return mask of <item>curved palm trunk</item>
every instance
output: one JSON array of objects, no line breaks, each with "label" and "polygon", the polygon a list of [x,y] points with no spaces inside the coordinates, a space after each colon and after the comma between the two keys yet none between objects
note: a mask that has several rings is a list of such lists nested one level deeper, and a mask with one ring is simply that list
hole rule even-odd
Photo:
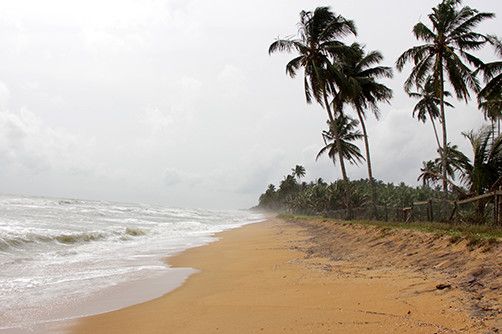
[{"label": "curved palm trunk", "polygon": [[492,145],[494,144],[496,136],[495,124],[495,120],[493,119],[491,119],[492,133]]},{"label": "curved palm trunk", "polygon": [[[335,125],[334,127],[333,125],[333,130],[338,152],[342,177],[344,181],[348,181],[348,179],[344,162],[342,151],[341,143],[339,139],[338,130]],[[324,87],[323,92],[324,103],[328,114],[329,121],[330,119],[330,124],[334,124],[335,121],[329,104],[326,90]]]},{"label": "curved palm trunk", "polygon": [[431,117],[431,121],[433,128],[435,136],[436,142],[438,146],[439,149],[441,149],[441,146],[437,130],[436,125],[432,116]]},{"label": "curved palm trunk", "polygon": [[442,182],[444,194],[446,198],[448,192],[447,171],[447,134],[445,113],[444,94],[444,77],[442,61],[441,59],[440,64],[440,109],[441,115],[442,131],[443,149],[441,150],[442,154],[442,174],[443,178]]},{"label": "curved palm trunk", "polygon": [[376,205],[377,201],[375,182],[373,175],[371,160],[370,154],[369,143],[367,132],[365,124],[364,119],[360,110],[357,110],[358,117],[360,121],[363,133],[365,148],[368,173],[368,175],[370,184],[372,201],[372,218],[376,219],[377,213]]}]

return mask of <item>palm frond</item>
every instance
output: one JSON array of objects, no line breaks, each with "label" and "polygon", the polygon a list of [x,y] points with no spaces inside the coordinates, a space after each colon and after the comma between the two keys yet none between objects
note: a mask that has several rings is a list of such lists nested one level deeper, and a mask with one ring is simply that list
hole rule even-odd
[{"label": "palm frond", "polygon": [[425,57],[429,54],[433,53],[433,45],[425,44],[419,46],[413,47],[404,52],[401,55],[396,62],[396,68],[401,72],[407,62],[413,61],[416,65]]}]

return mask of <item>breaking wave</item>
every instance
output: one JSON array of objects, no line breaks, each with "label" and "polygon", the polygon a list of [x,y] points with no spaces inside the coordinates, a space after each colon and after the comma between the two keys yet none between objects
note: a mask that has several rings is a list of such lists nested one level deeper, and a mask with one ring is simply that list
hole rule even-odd
[{"label": "breaking wave", "polygon": [[0,251],[7,251],[10,249],[17,249],[37,243],[57,243],[65,245],[68,245],[80,243],[85,243],[109,239],[113,238],[127,241],[129,236],[136,237],[147,235],[146,231],[139,228],[132,227],[128,227],[121,231],[109,232],[96,232],[98,231],[71,233],[65,233],[54,235],[34,233],[27,233],[23,235],[18,235],[14,236],[10,235],[4,236],[0,236]]}]

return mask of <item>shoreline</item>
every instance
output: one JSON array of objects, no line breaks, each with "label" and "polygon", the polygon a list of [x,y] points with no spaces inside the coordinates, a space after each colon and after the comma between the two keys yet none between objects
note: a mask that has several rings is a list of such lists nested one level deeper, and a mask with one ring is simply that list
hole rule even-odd
[{"label": "shoreline", "polygon": [[170,268],[169,272],[151,277],[130,281],[120,282],[113,286],[107,287],[92,295],[83,298],[68,305],[55,306],[51,305],[51,310],[48,316],[52,319],[38,319],[36,323],[22,326],[0,328],[0,334],[21,334],[34,333],[36,328],[36,333],[43,333],[66,332],[69,325],[78,320],[87,317],[114,311],[130,306],[146,302],[160,297],[180,287],[185,282],[188,277],[196,271],[191,268]]},{"label": "shoreline", "polygon": [[192,275],[198,270],[188,267],[174,267],[169,264],[168,259],[193,248],[201,247],[218,241],[218,234],[225,231],[229,231],[250,224],[258,223],[267,219],[265,216],[262,220],[248,222],[242,225],[228,227],[222,231],[209,233],[204,237],[208,240],[187,247],[168,251],[169,255],[162,255],[158,257],[160,263],[165,266],[165,271],[130,280],[118,281],[91,294],[86,295],[77,299],[72,299],[65,303],[55,303],[47,305],[42,313],[22,324],[2,327],[0,323],[0,334],[56,333],[67,333],[69,327],[80,319],[108,313],[157,299],[180,287]]},{"label": "shoreline", "polygon": [[194,268],[198,271],[190,276],[180,287],[158,298],[114,311],[78,319],[64,328],[71,333],[160,333],[165,332],[188,333],[212,332],[223,333],[285,332],[294,333],[335,331],[354,333],[370,331],[376,333],[431,333],[431,329],[447,332],[472,332],[485,327],[469,314],[465,293],[457,289],[435,290],[435,284],[446,279],[438,273],[425,275],[417,271],[404,268],[380,267],[369,268],[364,261],[343,259],[335,260],[305,252],[305,247],[311,246],[312,241],[308,229],[297,224],[289,224],[279,219],[269,219],[263,223],[249,225],[215,234],[219,241],[183,251],[166,261],[174,268]]}]

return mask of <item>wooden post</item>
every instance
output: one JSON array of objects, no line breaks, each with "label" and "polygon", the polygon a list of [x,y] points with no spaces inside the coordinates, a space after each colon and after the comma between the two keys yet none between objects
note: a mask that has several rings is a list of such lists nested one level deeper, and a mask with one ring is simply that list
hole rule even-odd
[{"label": "wooden post", "polygon": [[454,207],[449,218],[449,221],[452,221],[454,217],[457,210],[457,201],[454,201]]},{"label": "wooden post", "polygon": [[502,223],[502,195],[501,197],[502,191],[502,186],[500,186],[498,192],[496,192],[497,203],[498,205],[497,211],[497,215],[496,224],[501,225]]},{"label": "wooden post", "polygon": [[430,216],[430,210],[429,201],[427,201],[426,208],[426,216],[427,221],[431,221]]},{"label": "wooden post", "polygon": [[429,216],[430,223],[431,222],[435,221],[434,220],[433,209],[432,200],[431,198],[428,202]]},{"label": "wooden post", "polygon": [[499,197],[497,192],[495,192],[493,200],[493,223],[496,225],[498,225],[498,219]]}]

